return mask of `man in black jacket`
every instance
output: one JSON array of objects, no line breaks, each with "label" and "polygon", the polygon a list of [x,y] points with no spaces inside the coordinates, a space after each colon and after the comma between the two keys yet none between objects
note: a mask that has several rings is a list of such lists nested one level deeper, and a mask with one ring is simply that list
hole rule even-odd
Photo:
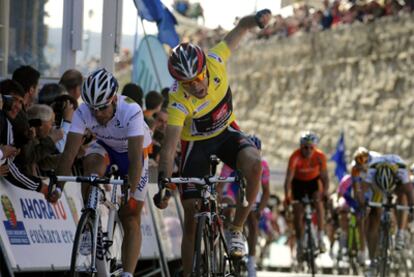
[{"label": "man in black jacket", "polygon": [[[14,138],[11,120],[15,119],[18,113],[22,110],[24,103],[24,97],[25,93],[19,84],[11,80],[5,80],[0,83],[0,91],[3,102],[3,110],[0,111],[0,145],[14,145]],[[5,177],[8,181],[14,185],[24,189],[42,192],[46,197],[47,193],[47,185],[43,183],[40,178],[22,173],[14,162],[14,156],[18,153],[17,149],[16,152],[6,156],[6,163],[8,166],[9,172]]]}]

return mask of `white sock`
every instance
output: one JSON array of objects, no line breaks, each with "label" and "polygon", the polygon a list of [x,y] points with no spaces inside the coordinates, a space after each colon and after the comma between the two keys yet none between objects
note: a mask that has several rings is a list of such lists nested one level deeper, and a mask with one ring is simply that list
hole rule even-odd
[{"label": "white sock", "polygon": [[133,274],[128,272],[122,272],[121,277],[133,277]]}]

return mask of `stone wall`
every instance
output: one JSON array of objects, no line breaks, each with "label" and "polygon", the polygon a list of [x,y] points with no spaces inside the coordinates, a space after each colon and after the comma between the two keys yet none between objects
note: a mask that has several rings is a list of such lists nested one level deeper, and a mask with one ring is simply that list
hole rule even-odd
[{"label": "stone wall", "polygon": [[265,41],[250,41],[239,48],[234,54],[229,63],[229,70],[233,93],[235,110],[239,124],[244,131],[256,134],[261,137],[264,145],[263,152],[273,166],[284,166],[289,156],[298,143],[300,132],[309,129],[320,135],[320,148],[329,153],[333,153],[341,130],[345,133],[348,161],[357,146],[362,145],[379,152],[398,154],[410,162],[414,160],[414,120],[414,16],[409,15],[401,17],[388,17],[369,24],[357,24],[323,32],[310,34],[299,34],[293,37],[280,39],[275,37]]}]

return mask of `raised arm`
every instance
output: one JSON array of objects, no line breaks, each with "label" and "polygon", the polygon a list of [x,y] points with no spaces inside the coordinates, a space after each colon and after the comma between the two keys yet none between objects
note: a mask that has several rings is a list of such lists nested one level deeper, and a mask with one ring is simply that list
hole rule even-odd
[{"label": "raised arm", "polygon": [[251,15],[241,18],[235,28],[234,28],[225,36],[224,40],[227,44],[231,51],[234,51],[237,47],[239,43],[242,38],[247,32],[249,30],[253,28],[259,26],[257,27],[264,28],[268,24],[271,18],[271,12],[267,8],[263,10],[259,11],[255,15]]}]

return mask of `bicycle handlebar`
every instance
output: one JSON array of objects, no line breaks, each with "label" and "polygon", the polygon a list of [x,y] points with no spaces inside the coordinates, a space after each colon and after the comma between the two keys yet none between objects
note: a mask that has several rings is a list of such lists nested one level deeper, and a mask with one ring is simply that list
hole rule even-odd
[{"label": "bicycle handlebar", "polygon": [[202,178],[190,177],[183,177],[165,178],[161,181],[164,185],[170,183],[183,184],[194,183],[192,184],[206,185],[212,183],[226,183],[235,182],[239,181],[239,178],[235,177],[227,177],[213,176],[211,177]]},{"label": "bicycle handlebar", "polygon": [[405,211],[409,211],[413,209],[413,206],[409,206],[393,204],[388,204],[380,202],[375,202],[369,201],[368,204],[369,207],[373,207],[380,208],[388,206],[391,207],[395,208],[396,210]]},{"label": "bicycle handlebar", "polygon": [[[184,184],[193,183],[191,184],[196,184],[202,186],[215,183],[224,183],[239,182],[243,182],[241,185],[245,183],[240,176],[232,177],[230,177],[210,176],[210,177],[199,178],[197,177],[181,177],[165,178],[161,180],[162,186],[164,187],[160,188],[161,196],[160,198],[163,199],[165,195],[165,191],[170,189],[166,186],[169,183]],[[249,204],[244,193],[241,200],[243,207],[247,207]]]},{"label": "bicycle handlebar", "polygon": [[105,178],[94,176],[54,176],[56,177],[56,181],[71,182],[79,182],[95,184],[107,184],[118,185],[122,185],[126,182],[124,181],[126,180],[122,179]]}]

